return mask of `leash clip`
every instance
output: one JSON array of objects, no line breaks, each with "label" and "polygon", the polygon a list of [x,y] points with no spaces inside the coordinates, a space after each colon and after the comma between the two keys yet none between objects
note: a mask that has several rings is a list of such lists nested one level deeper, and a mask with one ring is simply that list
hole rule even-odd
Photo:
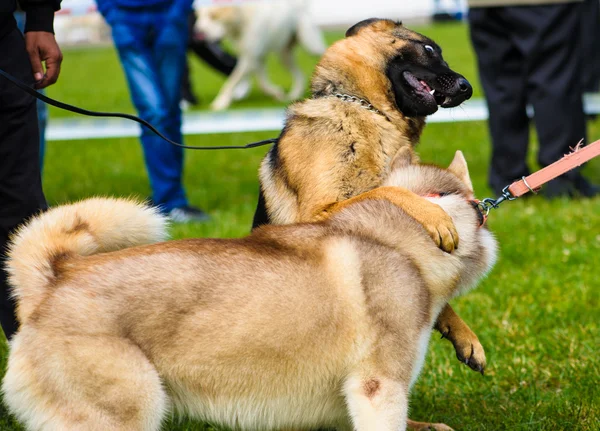
[{"label": "leash clip", "polygon": [[496,209],[502,202],[507,201],[511,201],[517,199],[508,191],[509,186],[506,186],[502,191],[502,193],[500,197],[496,199],[490,198],[486,198],[479,202],[478,204],[480,208],[485,214],[487,217],[491,209]]}]

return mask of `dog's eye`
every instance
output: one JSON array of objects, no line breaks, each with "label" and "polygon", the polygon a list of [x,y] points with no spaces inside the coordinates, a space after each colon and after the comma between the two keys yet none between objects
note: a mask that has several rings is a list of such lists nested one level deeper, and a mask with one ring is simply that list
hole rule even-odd
[{"label": "dog's eye", "polygon": [[453,194],[455,193],[449,192],[440,192],[439,195],[441,197],[448,196]]},{"label": "dog's eye", "polygon": [[432,46],[428,45],[424,45],[425,50],[429,53],[431,54],[435,53],[435,49]]}]

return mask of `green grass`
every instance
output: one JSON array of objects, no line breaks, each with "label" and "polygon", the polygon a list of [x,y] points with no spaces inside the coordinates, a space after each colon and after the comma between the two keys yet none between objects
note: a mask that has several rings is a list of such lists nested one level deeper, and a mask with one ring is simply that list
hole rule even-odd
[{"label": "green grass", "polygon": [[[492,274],[475,291],[453,302],[455,308],[477,333],[486,349],[489,366],[484,378],[456,361],[451,344],[433,337],[426,366],[411,396],[411,418],[444,422],[460,430],[600,430],[600,348],[600,199],[548,202],[538,196],[530,199],[507,203],[491,214],[489,222],[501,245],[500,259]],[[138,139],[87,140],[48,143],[44,182],[47,198],[52,205],[95,195],[131,195],[146,197],[150,194]],[[172,232],[174,238],[209,236],[220,237],[242,236],[248,232],[257,198],[257,168],[266,148],[245,151],[187,152],[185,182],[191,202],[208,210],[214,220],[204,225],[175,226]],[[50,95],[92,109],[132,111],[120,68],[113,49],[66,51],[61,82],[50,90]],[[480,197],[489,196],[486,180],[490,148],[485,122],[431,124],[426,128],[419,151],[424,161],[448,164],[456,149],[462,149],[467,157],[475,187]],[[480,89],[466,28],[462,25],[446,25],[420,29],[440,42],[450,65],[470,79],[479,95]],[[271,137],[277,133],[246,133],[248,134],[189,136],[185,143],[196,145],[211,143],[226,145],[240,144]],[[194,62],[194,80],[205,109],[216,93],[223,79]],[[174,419],[165,425],[165,430],[207,430],[211,427],[191,421]],[[273,102],[258,93],[253,93],[250,100],[236,106],[274,106]],[[0,412],[0,430],[21,430],[3,408]],[[586,172],[591,179],[600,183],[600,159],[588,164]],[[589,139],[600,139],[600,120],[590,123]],[[301,62],[309,73],[316,60],[302,54]],[[273,73],[276,82],[286,84],[288,78],[275,66]],[[536,145],[533,141],[531,159],[534,167]],[[51,111],[54,117],[67,114]],[[341,34],[329,34],[331,40]]]}]

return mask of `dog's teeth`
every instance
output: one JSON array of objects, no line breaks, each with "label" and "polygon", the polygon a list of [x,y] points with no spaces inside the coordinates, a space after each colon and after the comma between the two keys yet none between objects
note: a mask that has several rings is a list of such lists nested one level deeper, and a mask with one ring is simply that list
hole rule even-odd
[{"label": "dog's teeth", "polygon": [[435,91],[433,88],[430,92],[431,95],[434,95]]}]

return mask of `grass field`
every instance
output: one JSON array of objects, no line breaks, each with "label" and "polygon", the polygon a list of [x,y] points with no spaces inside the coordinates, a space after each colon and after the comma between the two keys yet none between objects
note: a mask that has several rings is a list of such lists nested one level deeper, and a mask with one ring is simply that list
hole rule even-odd
[{"label": "grass field", "polygon": [[[444,422],[458,430],[600,430],[600,200],[558,200],[549,202],[537,196],[527,200],[511,202],[491,214],[489,222],[501,245],[500,259],[492,274],[477,290],[453,303],[455,308],[477,333],[486,350],[489,365],[484,378],[456,361],[451,344],[433,337],[425,369],[411,396],[411,418]],[[94,195],[148,196],[150,192],[144,168],[140,146],[136,139],[49,142],[44,173],[44,186],[49,202],[54,205]],[[257,198],[257,166],[266,149],[261,148],[247,151],[187,152],[185,182],[192,203],[208,210],[214,219],[205,225],[175,226],[171,232],[175,238],[208,236],[221,237],[242,236],[248,232]],[[133,112],[119,65],[113,49],[66,51],[61,81],[49,91],[51,96],[92,109]],[[418,150],[426,162],[448,164],[457,148],[466,153],[478,197],[489,197],[486,179],[490,148],[485,122],[432,124],[427,127]],[[478,97],[481,92],[465,25],[456,24],[421,28],[423,32],[439,42],[450,65],[470,80]],[[225,145],[240,144],[277,136],[273,133],[189,136],[185,142],[194,145],[218,144]],[[205,108],[216,93],[223,79],[193,61],[194,82]],[[208,430],[211,426],[174,418],[165,425],[164,430]],[[272,102],[255,91],[249,100],[236,106],[274,106]],[[0,430],[21,430],[3,408],[0,412]],[[600,182],[600,159],[587,165],[586,174],[596,182]],[[600,120],[589,124],[589,140],[600,139]],[[288,79],[275,64],[272,73],[278,83],[289,84]],[[316,60],[302,54],[301,62],[309,73]],[[535,167],[535,139],[531,153],[531,166]],[[0,357],[5,358],[6,345],[1,345]],[[52,117],[68,115],[52,110]],[[328,37],[333,40],[342,34],[332,33]]]}]

